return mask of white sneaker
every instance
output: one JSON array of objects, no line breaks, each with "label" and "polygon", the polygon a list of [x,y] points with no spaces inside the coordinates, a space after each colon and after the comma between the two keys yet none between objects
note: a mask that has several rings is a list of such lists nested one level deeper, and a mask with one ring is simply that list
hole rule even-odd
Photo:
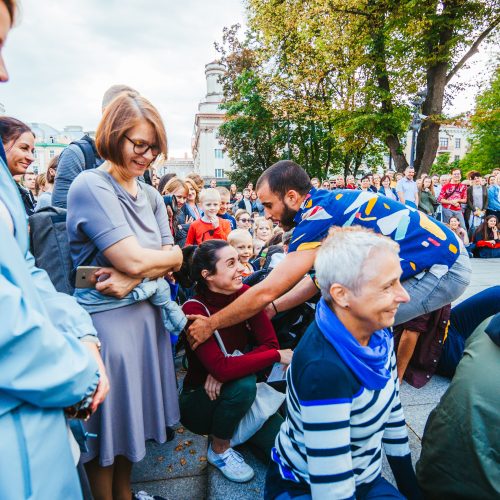
[{"label": "white sneaker", "polygon": [[244,460],[241,454],[237,452],[231,447],[222,454],[216,454],[212,449],[211,444],[208,449],[207,459],[209,463],[218,468],[226,478],[232,481],[241,483],[249,481],[254,477],[254,471]]}]

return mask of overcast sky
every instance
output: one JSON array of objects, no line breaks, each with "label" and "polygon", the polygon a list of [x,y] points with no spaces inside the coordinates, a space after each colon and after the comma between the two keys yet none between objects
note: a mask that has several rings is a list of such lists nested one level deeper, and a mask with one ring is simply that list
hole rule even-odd
[{"label": "overcast sky", "polygon": [[122,83],[130,85],[150,100],[159,109],[166,126],[171,156],[180,156],[185,152],[191,153],[191,136],[198,103],[206,94],[204,66],[217,57],[213,42],[221,40],[223,27],[236,23],[244,24],[244,7],[240,0],[83,0],[22,0],[22,22],[10,33],[4,53],[11,80],[0,87],[0,102],[6,107],[6,113],[28,122],[44,122],[60,130],[66,125],[81,125],[88,130],[95,130],[99,120],[102,94],[111,84]]},{"label": "overcast sky", "polygon": [[[23,12],[20,25],[11,32],[4,53],[11,80],[0,87],[0,102],[4,104],[7,113],[28,122],[44,122],[60,130],[66,125],[81,125],[87,130],[95,130],[100,117],[100,105],[103,92],[112,84],[123,83],[130,85],[152,101],[164,118],[170,145],[170,156],[181,156],[185,152],[191,153],[191,138],[197,105],[206,93],[204,65],[217,57],[213,42],[221,40],[223,26],[246,22],[242,0],[43,0],[22,0]],[[461,76],[462,80],[473,82],[478,80],[477,75],[487,67],[489,54],[483,50],[473,61],[478,62]],[[472,108],[475,89],[470,89],[455,100],[450,112],[463,112]]]}]

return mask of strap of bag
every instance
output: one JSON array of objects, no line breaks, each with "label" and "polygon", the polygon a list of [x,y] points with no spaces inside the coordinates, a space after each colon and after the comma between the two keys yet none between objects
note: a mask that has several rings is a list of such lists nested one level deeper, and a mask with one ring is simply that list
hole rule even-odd
[{"label": "strap of bag", "polygon": [[81,150],[84,156],[85,162],[85,170],[93,169],[100,165],[98,160],[100,158],[96,149],[93,141],[89,136],[85,135],[84,137],[72,143],[78,146]]},{"label": "strap of bag", "polygon": [[[214,330],[214,335],[219,346],[225,357],[230,357],[226,349],[218,330]],[[195,302],[199,304],[204,308],[208,315],[208,316],[212,316],[211,315],[206,305],[196,299],[190,299],[184,303]]]}]

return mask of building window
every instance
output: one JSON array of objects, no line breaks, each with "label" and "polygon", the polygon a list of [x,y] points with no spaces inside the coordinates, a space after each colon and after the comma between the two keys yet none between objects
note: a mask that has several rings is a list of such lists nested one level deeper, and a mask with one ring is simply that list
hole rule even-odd
[{"label": "building window", "polygon": [[460,149],[461,147],[461,139],[459,138],[455,138],[455,149]]},{"label": "building window", "polygon": [[439,138],[439,144],[440,148],[448,148],[448,138]]},{"label": "building window", "polygon": [[50,159],[54,158],[55,154],[55,151],[53,150],[49,150],[49,157]]},{"label": "building window", "polygon": [[224,178],[224,169],[215,169],[215,178],[220,179],[220,178]]},{"label": "building window", "polygon": [[221,149],[215,149],[214,151],[216,160],[217,159],[223,159],[223,150]]},{"label": "building window", "polygon": [[460,155],[455,155],[454,157],[454,161],[459,161],[460,159]]}]

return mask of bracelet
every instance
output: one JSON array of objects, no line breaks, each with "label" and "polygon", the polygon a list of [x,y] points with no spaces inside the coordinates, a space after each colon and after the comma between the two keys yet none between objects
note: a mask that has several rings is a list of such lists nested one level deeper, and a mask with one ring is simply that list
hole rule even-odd
[{"label": "bracelet", "polygon": [[274,309],[275,313],[275,314],[279,314],[276,306],[273,300],[271,303]]}]

